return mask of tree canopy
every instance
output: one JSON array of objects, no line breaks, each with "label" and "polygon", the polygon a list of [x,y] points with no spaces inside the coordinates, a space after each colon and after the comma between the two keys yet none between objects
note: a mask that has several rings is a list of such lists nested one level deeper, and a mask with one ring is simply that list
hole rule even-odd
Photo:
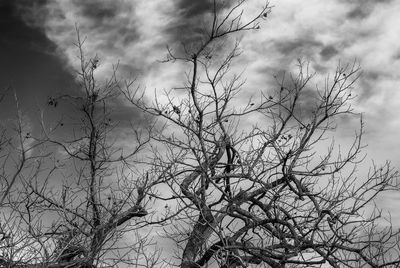
[{"label": "tree canopy", "polygon": [[[355,63],[345,65],[339,64],[322,86],[313,86],[315,75],[306,61],[298,60],[298,73],[275,78],[277,83],[266,90],[246,94],[246,78],[232,70],[241,55],[240,39],[262,27],[268,27],[267,19],[272,7],[267,3],[250,17],[243,14],[245,0],[226,7],[215,0],[209,6],[209,19],[195,38],[167,49],[167,55],[161,65],[182,65],[188,71],[181,74],[185,80],[180,87],[156,92],[153,97],[134,81],[117,79],[118,68],[105,81],[95,75],[101,60],[95,55],[88,56],[78,29],[76,46],[80,62],[77,78],[81,90],[78,95],[60,94],[48,98],[46,107],[41,107],[39,119],[41,132],[35,135],[27,131],[23,121],[23,110],[15,94],[18,113],[12,129],[3,127],[0,142],[1,175],[0,264],[9,267],[208,267],[399,267],[399,231],[390,224],[382,225],[383,213],[375,205],[374,200],[385,191],[398,191],[398,173],[387,163],[382,166],[374,165],[366,172],[358,172],[364,158],[362,153],[364,126],[362,118],[352,107],[355,96],[352,91],[360,74],[360,67]],[[355,129],[352,143],[342,148],[334,143],[332,136],[345,117],[359,118],[359,127]],[[145,124],[131,125],[113,120],[116,100],[130,105],[132,110],[142,112]],[[77,116],[49,123],[45,116],[66,103],[74,107]],[[166,256],[154,239],[158,235],[175,247],[175,256]]]}]

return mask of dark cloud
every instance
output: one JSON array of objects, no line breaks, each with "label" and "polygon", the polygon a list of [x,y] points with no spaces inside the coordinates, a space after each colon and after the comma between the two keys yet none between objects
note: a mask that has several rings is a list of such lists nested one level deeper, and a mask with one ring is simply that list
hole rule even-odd
[{"label": "dark cloud", "polygon": [[392,2],[394,0],[342,0],[341,1],[352,6],[352,9],[346,14],[346,18],[355,20],[359,20],[364,19],[370,16],[377,6],[381,4],[388,4]]},{"label": "dark cloud", "polygon": [[323,63],[316,62],[312,62],[311,64],[313,71],[314,69],[316,73],[321,74],[326,74],[331,71],[330,67],[322,62]]},{"label": "dark cloud", "polygon": [[332,45],[327,45],[329,46],[325,46],[320,52],[320,55],[323,60],[325,61],[329,60],[333,57],[339,53],[339,51]]},{"label": "dark cloud", "polygon": [[89,38],[98,38],[98,36],[108,36],[101,43],[101,49],[122,49],[127,45],[139,41],[140,35],[132,17],[134,13],[132,6],[128,2],[120,0],[111,1],[97,0],[85,0],[87,1],[74,0],[73,4],[78,8],[79,16],[80,17],[85,19],[84,24],[77,24],[85,30],[87,28],[87,32],[96,34],[97,36],[93,37],[89,36]]},{"label": "dark cloud", "polygon": [[[262,77],[271,77],[262,79],[266,79],[265,84],[273,85],[278,88],[282,86],[289,89],[295,87],[293,81],[299,73],[299,70],[293,68],[299,65],[298,58],[302,64],[303,68],[309,68],[316,71],[321,75],[330,71],[329,67],[325,66],[325,62],[339,53],[334,45],[327,45],[315,38],[312,32],[303,31],[294,36],[289,38],[270,41],[264,49],[268,50],[268,53],[273,53],[275,59],[266,66],[261,67],[257,72]],[[298,101],[296,110],[294,112],[298,118],[310,118],[320,98],[313,82],[311,81],[304,88]],[[263,52],[258,53],[263,55]]]},{"label": "dark cloud", "polygon": [[278,52],[282,54],[286,57],[290,57],[294,56],[294,58],[298,58],[300,56],[308,56],[313,55],[315,50],[323,46],[322,42],[316,40],[310,36],[306,35],[306,36],[298,38],[282,40],[274,40],[274,46]]},{"label": "dark cloud", "polygon": [[[303,88],[299,97],[297,103],[295,110],[293,111],[296,117],[304,119],[313,117],[313,112],[316,108],[319,98],[318,94],[315,88],[313,88],[314,83],[311,81]],[[287,89],[293,90],[298,85],[295,85],[294,80],[298,74],[296,73],[290,73],[286,71],[281,70],[274,75],[278,89],[276,92],[282,92],[278,94],[283,94],[283,95],[287,94]],[[281,91],[282,87],[284,89]]]},{"label": "dark cloud", "polygon": [[314,116],[314,112],[317,108],[317,106],[320,102],[320,98],[315,88],[312,88],[310,83],[303,89],[298,100],[297,107],[297,108],[294,112],[297,118],[311,118]]},{"label": "dark cloud", "polygon": [[363,19],[369,16],[373,9],[372,9],[371,5],[357,5],[350,11],[346,14],[346,17],[350,19]]},{"label": "dark cloud", "polygon": [[[255,51],[258,51],[258,54],[262,55],[266,55],[272,52],[275,60],[267,65],[263,66],[257,70],[261,77],[266,74],[270,75],[281,76],[285,72],[292,70],[296,63],[297,58],[307,62],[317,62],[315,55],[324,47],[323,43],[312,37],[312,34],[300,33],[298,37],[270,41],[264,46],[254,46]],[[324,67],[320,64],[318,64],[321,70]],[[267,52],[263,51],[267,49]]]},{"label": "dark cloud", "polygon": [[117,17],[119,12],[120,12],[119,7],[118,1],[105,2],[103,1],[90,0],[84,1],[74,0],[73,2],[81,8],[81,13],[83,16],[92,20],[97,24],[106,24],[110,21]]},{"label": "dark cloud", "polygon": [[[181,0],[177,2],[176,7],[181,15],[182,19],[188,19],[190,20],[199,16],[203,16],[204,14],[212,12],[213,8],[213,1],[206,0],[204,1]],[[219,8],[222,6],[218,3]]]},{"label": "dark cloud", "polygon": [[397,51],[393,53],[392,59],[396,61],[400,60],[400,49],[397,49]]},{"label": "dark cloud", "polygon": [[381,72],[377,71],[370,71],[366,70],[365,72],[364,70],[358,81],[358,84],[355,90],[358,96],[357,100],[360,102],[363,102],[374,96],[379,93],[377,90],[377,85],[380,80],[385,78],[387,75]]},{"label": "dark cloud", "polygon": [[[212,22],[211,17],[213,13],[214,7],[212,0],[192,1],[194,0],[177,0],[173,9],[173,13],[167,15],[175,19],[169,23],[165,30],[167,37],[166,44],[176,44],[176,49],[181,51],[183,45],[187,51],[194,51],[207,37],[207,34],[211,27]],[[216,6],[217,12],[222,12],[233,4],[234,1],[216,1]]]}]

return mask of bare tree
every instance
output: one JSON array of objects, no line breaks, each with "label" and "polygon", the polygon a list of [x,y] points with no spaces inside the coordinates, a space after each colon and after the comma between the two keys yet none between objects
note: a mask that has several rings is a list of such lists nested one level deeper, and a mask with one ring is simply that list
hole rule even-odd
[{"label": "bare tree", "polygon": [[[41,145],[40,143],[32,143],[32,136],[31,129],[24,120],[24,116],[21,112],[19,101],[16,91],[14,91],[14,96],[16,114],[15,119],[10,120],[1,125],[0,126],[0,150],[1,170],[0,177],[1,175],[0,188],[0,207],[6,204],[7,200],[23,169],[28,166],[31,161],[36,158],[30,154],[35,148]],[[0,104],[7,95],[13,90],[9,88],[0,94]]]},{"label": "bare tree", "polygon": [[[152,136],[152,144],[158,148],[153,160],[154,167],[169,187],[169,193],[158,194],[158,198],[167,202],[168,213],[160,222],[173,221],[172,227],[166,229],[169,237],[173,238],[180,250],[177,256],[181,268],[203,267],[212,263],[222,267],[246,267],[250,264],[271,267],[321,267],[327,263],[332,267],[399,267],[398,230],[378,223],[384,218],[380,210],[374,207],[374,199],[383,192],[398,189],[398,175],[388,163],[381,167],[373,166],[368,173],[357,176],[357,167],[363,165],[361,156],[363,127],[362,119],[351,146],[344,151],[326,141],[336,129],[336,122],[345,116],[358,117],[351,108],[352,88],[359,75],[358,65],[339,66],[333,76],[327,78],[324,87],[312,89],[309,84],[314,75],[308,71],[308,66],[299,60],[299,75],[279,80],[275,89],[260,93],[260,97],[244,103],[237,97],[245,86],[240,76],[230,73],[231,66],[240,52],[237,42],[230,51],[221,48],[222,41],[228,47],[227,39],[239,32],[259,29],[259,19],[267,17],[269,10],[268,2],[252,20],[244,21],[242,8],[245,1],[240,1],[228,10],[218,9],[214,1],[211,24],[201,40],[185,47],[186,55],[175,55],[171,48],[166,62],[180,62],[190,68],[183,94],[179,95],[172,90],[154,100],[153,105],[135,96],[140,93],[122,90],[135,106],[160,119],[164,127]],[[249,117],[256,122],[249,125]]]},{"label": "bare tree", "polygon": [[[42,134],[35,136],[24,130],[22,117],[19,112],[15,138],[3,131],[0,142],[1,160],[3,164],[1,185],[0,264],[5,267],[113,267],[117,266],[142,267],[159,267],[161,256],[145,231],[149,224],[161,224],[166,232],[177,244],[177,266],[184,268],[209,266],[232,267],[264,266],[274,267],[400,267],[398,233],[390,224],[382,225],[383,213],[373,205],[375,198],[385,191],[398,190],[398,175],[388,163],[381,167],[373,166],[370,171],[357,175],[357,167],[364,165],[361,157],[363,126],[362,120],[351,145],[345,151],[327,142],[343,117],[359,117],[351,108],[353,96],[351,92],[360,72],[357,65],[339,66],[333,76],[327,78],[323,87],[312,88],[309,83],[314,77],[304,62],[299,61],[299,73],[278,81],[276,87],[244,102],[240,98],[245,84],[241,76],[232,73],[232,67],[240,53],[239,43],[233,37],[259,28],[259,21],[268,17],[271,8],[267,2],[254,17],[247,19],[243,9],[247,1],[241,0],[223,8],[216,0],[210,5],[209,24],[178,52],[168,48],[167,64],[182,63],[191,70],[186,75],[187,81],[179,90],[185,93],[180,95],[171,90],[161,97],[156,96],[151,105],[128,81],[123,89],[114,72],[110,79],[100,85],[96,75],[100,63],[98,57],[86,58],[79,34],[77,45],[80,61],[79,80],[82,92],[75,96],[65,94],[49,97],[47,105],[51,112],[68,101],[80,113],[78,118],[60,120],[49,127],[44,110],[42,114]],[[132,129],[129,146],[117,144],[115,136],[122,129],[112,119],[112,104],[120,92],[138,108],[157,119],[157,125]],[[155,200],[165,203],[165,212],[159,219],[148,217],[146,206]],[[125,244],[126,233],[135,238]],[[67,125],[72,126],[72,133],[66,133]],[[13,170],[9,163],[17,163]]]},{"label": "bare tree", "polygon": [[[97,57],[87,59],[83,49],[83,44],[78,31],[78,41],[76,45],[79,51],[80,69],[77,73],[81,92],[76,96],[65,94],[49,97],[46,109],[41,111],[42,133],[25,137],[19,121],[17,132],[20,141],[18,168],[11,180],[7,181],[8,187],[2,194],[1,244],[0,251],[2,265],[7,267],[113,267],[124,264],[130,267],[155,267],[159,262],[159,252],[153,247],[154,242],[147,238],[144,231],[138,232],[146,223],[142,219],[146,214],[147,194],[152,186],[157,184],[157,180],[150,176],[151,171],[143,171],[146,167],[140,164],[139,153],[144,153],[149,139],[148,129],[152,126],[120,126],[118,121],[114,123],[112,105],[118,97],[116,69],[110,79],[101,84],[95,75],[100,61]],[[63,118],[50,124],[46,118],[46,110],[52,113],[67,102],[76,109],[77,118]],[[117,134],[123,130],[130,135],[129,146],[119,143]],[[29,157],[24,142],[27,137],[32,140]],[[128,242],[124,242],[126,233],[133,238]],[[17,190],[10,190],[14,183]],[[19,182],[15,184],[15,177],[19,177]],[[4,200],[8,200],[8,205],[4,206]],[[30,160],[30,166],[25,165]]]},{"label": "bare tree", "polygon": [[[4,120],[0,126],[0,162],[1,164],[0,173],[0,252],[2,253],[13,248],[13,254],[24,255],[18,249],[28,247],[29,243],[22,234],[18,234],[16,226],[19,226],[21,222],[17,212],[13,210],[14,205],[13,198],[19,196],[18,191],[23,177],[35,170],[35,163],[48,156],[48,154],[37,153],[36,155],[31,153],[44,143],[38,142],[33,142],[32,135],[32,130],[29,121],[21,111],[19,100],[16,91],[10,88],[1,93],[0,102],[6,101],[12,94],[15,102],[15,117],[8,120]],[[2,265],[7,263],[4,254],[0,254],[0,262]]]}]

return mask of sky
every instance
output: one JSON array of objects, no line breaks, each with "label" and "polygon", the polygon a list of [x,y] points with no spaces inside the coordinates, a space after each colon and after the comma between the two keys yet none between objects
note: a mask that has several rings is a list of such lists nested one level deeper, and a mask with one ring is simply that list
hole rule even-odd
[{"label": "sky", "polygon": [[[135,77],[150,97],[154,92],[180,85],[185,71],[183,67],[159,63],[165,59],[167,45],[179,53],[180,43],[196,40],[199,26],[206,22],[205,12],[209,6],[206,1],[180,0],[153,0],[149,1],[129,0],[0,0],[0,89],[4,90],[10,87],[15,91],[33,129],[37,128],[35,114],[39,107],[45,106],[48,97],[61,93],[76,94],[79,90],[73,69],[77,66],[76,25],[81,35],[86,37],[85,49],[91,57],[96,55],[100,58],[99,77],[105,76],[110,73],[113,64],[119,63],[119,76],[129,78]],[[312,69],[321,77],[334,73],[336,65],[356,62],[362,67],[362,74],[355,86],[356,97],[353,104],[355,111],[362,113],[366,127],[365,142],[368,164],[373,158],[377,164],[390,159],[394,167],[400,168],[400,141],[397,137],[400,132],[400,72],[400,15],[400,0],[271,0],[272,11],[262,23],[258,31],[248,32],[240,37],[242,54],[233,71],[242,71],[246,81],[246,90],[250,95],[258,90],[274,86],[273,75],[289,72],[296,73],[296,60],[300,58],[309,62]],[[0,105],[0,118],[3,122],[15,115],[15,104],[11,93]],[[118,119],[139,120],[143,116],[122,102],[114,104],[119,107]],[[400,202],[400,195],[390,194],[378,201],[392,211],[392,219],[400,221],[400,213],[395,211],[396,201]],[[345,142],[352,129],[357,130],[358,120],[343,122],[344,130],[337,132],[336,143]],[[250,0],[244,16],[248,16],[262,6],[262,1]],[[70,107],[64,105],[59,112],[70,113]]]}]

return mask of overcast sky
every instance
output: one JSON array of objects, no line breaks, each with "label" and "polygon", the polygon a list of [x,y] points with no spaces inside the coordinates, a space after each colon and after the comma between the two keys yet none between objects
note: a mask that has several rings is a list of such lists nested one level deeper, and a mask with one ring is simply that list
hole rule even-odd
[{"label": "overcast sky", "polygon": [[[77,64],[77,51],[73,44],[76,40],[75,24],[79,27],[81,34],[87,37],[84,48],[93,56],[98,54],[101,64],[98,72],[108,74],[113,64],[119,61],[119,73],[121,77],[137,77],[142,87],[152,91],[177,86],[182,82],[182,69],[157,62],[165,57],[167,45],[177,48],[176,44],[195,38],[193,33],[197,25],[204,23],[203,15],[207,7],[206,1],[180,0],[169,1],[161,0],[140,1],[136,0],[111,0],[107,1],[93,0],[1,0],[0,5],[0,88],[4,89],[10,86],[15,89],[23,107],[35,128],[34,110],[46,103],[47,97],[62,92],[75,93],[78,89],[74,81],[73,67]],[[246,33],[241,42],[242,54],[238,71],[243,71],[247,81],[246,88],[249,92],[274,86],[272,76],[283,71],[296,71],[295,64],[298,57],[310,62],[311,68],[322,75],[333,73],[338,63],[352,63],[355,59],[361,66],[363,71],[355,90],[358,97],[354,100],[355,110],[363,113],[366,124],[367,161],[373,157],[379,164],[390,159],[395,167],[400,168],[400,141],[397,137],[400,130],[400,93],[399,89],[400,83],[400,0],[271,0],[272,12],[262,24],[260,30]],[[0,120],[6,120],[16,111],[10,95],[0,106]],[[393,210],[395,221],[400,219],[394,208],[400,200],[399,195],[391,195],[381,202]],[[120,111],[119,117],[135,119],[139,115],[127,107]],[[249,1],[248,14],[262,6],[262,1]],[[347,128],[357,129],[357,121],[345,122]],[[336,139],[345,141],[346,137],[341,137],[341,131]],[[62,107],[61,112],[67,112],[69,107]]]}]

